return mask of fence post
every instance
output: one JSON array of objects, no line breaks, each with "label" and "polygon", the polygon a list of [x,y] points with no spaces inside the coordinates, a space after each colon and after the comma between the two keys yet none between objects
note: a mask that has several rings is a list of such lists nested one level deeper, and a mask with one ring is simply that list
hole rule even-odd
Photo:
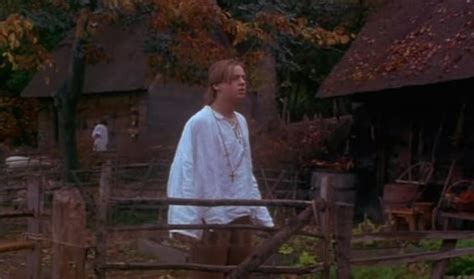
[{"label": "fence post", "polygon": [[[433,268],[430,277],[432,279],[442,279],[448,267],[449,261],[449,259],[442,259],[444,260],[435,261],[433,264]],[[447,251],[455,249],[457,243],[457,239],[444,239],[442,243],[442,245],[440,251]]]},{"label": "fence post", "polygon": [[[28,218],[28,235],[33,238],[37,237],[40,233],[40,217],[41,205],[42,189],[41,180],[39,176],[28,176],[27,181],[27,209],[33,212],[33,217]],[[40,242],[35,239],[33,248],[29,252],[27,256],[27,279],[39,279],[41,275],[41,251]]]},{"label": "fence post", "polygon": [[65,187],[55,192],[53,198],[52,221],[52,279],[75,278],[80,279],[87,278],[85,269],[86,261],[86,254],[87,240],[86,233],[86,215],[85,204],[81,195],[78,189],[69,187]]},{"label": "fence post", "polygon": [[106,160],[101,169],[99,192],[99,196],[97,209],[96,228],[96,248],[95,271],[97,279],[106,279],[106,272],[103,268],[106,262],[107,239],[106,234],[106,230],[108,211],[109,201],[111,189],[112,177],[112,164],[110,160]]},{"label": "fence post", "polygon": [[322,279],[330,279],[331,261],[331,243],[333,226],[334,208],[334,187],[333,182],[331,176],[326,176],[321,178],[320,193],[320,197],[324,202],[326,206],[324,210],[321,215],[321,231],[324,236],[319,247],[320,251],[321,258],[324,264],[324,268],[321,274]]},{"label": "fence post", "polygon": [[337,266],[337,278],[342,279],[351,278],[351,266],[350,262],[351,256],[351,240],[352,234],[353,220],[354,206],[348,204],[346,205],[338,205],[335,207],[336,211],[335,226],[335,238],[336,242],[335,255]]}]

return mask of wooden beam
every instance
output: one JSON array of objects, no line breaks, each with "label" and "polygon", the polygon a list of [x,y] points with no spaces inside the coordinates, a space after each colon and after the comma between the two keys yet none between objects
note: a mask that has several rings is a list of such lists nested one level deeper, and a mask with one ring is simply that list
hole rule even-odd
[{"label": "wooden beam", "polygon": [[463,248],[459,249],[448,251],[422,252],[424,253],[412,253],[399,255],[378,257],[362,259],[352,259],[351,264],[355,265],[364,266],[368,265],[373,266],[389,265],[393,265],[426,261],[435,261],[457,257],[469,255],[474,255],[474,248]]},{"label": "wooden beam", "polygon": [[331,246],[332,234],[334,226],[334,216],[335,218],[334,209],[334,186],[332,176],[324,176],[321,180],[320,197],[325,201],[327,206],[325,210],[321,212],[320,217],[321,215],[320,223],[321,221],[321,230],[324,236],[318,248],[319,255],[323,262],[324,268],[321,274],[322,279],[330,279],[330,269],[332,261],[332,251]]},{"label": "wooden beam", "polygon": [[25,217],[33,217],[34,215],[33,211],[27,210],[29,211],[13,211],[0,213],[0,219],[16,218]]},{"label": "wooden beam", "polygon": [[302,207],[306,207],[312,205],[313,201],[293,200],[259,200],[237,199],[192,199],[170,198],[123,198],[115,197],[110,199],[110,201],[116,203],[149,203],[167,205],[179,205],[210,206],[227,206],[231,205],[240,206],[279,206]]},{"label": "wooden beam", "polygon": [[[27,205],[28,211],[33,212],[33,216],[28,219],[28,231],[27,231],[29,235],[37,235],[41,233],[41,223],[40,219],[41,215],[42,189],[41,177],[37,176],[29,176],[27,179]],[[39,279],[41,276],[41,247],[39,242],[35,240],[34,246],[29,252],[27,256],[26,263],[26,268],[27,278],[32,279]]]},{"label": "wooden beam", "polygon": [[[440,279],[444,278],[445,273],[448,267],[449,261],[449,259],[444,259],[433,262],[433,266],[430,278],[433,279]],[[447,240],[443,240],[441,248],[440,252],[441,251],[446,252],[454,250],[456,246],[457,240],[453,239],[449,239]]]},{"label": "wooden beam", "polygon": [[[109,227],[107,231],[112,232],[140,231],[172,230],[185,230],[208,229],[238,229],[255,230],[271,232],[275,232],[280,230],[281,228],[261,226],[251,225],[229,224],[177,224],[173,225],[161,224],[148,224],[144,225],[128,226],[113,227]],[[321,238],[324,236],[321,234],[313,233],[302,231],[300,231],[295,234],[302,235],[312,237]]]},{"label": "wooden beam", "polygon": [[14,251],[25,250],[29,249],[33,249],[35,246],[34,242],[28,241],[19,241],[17,242],[12,242],[8,243],[0,244],[0,253],[2,253]]},{"label": "wooden beam", "polygon": [[335,259],[337,266],[337,278],[340,279],[351,278],[351,266],[350,262],[351,258],[351,240],[352,234],[353,222],[354,206],[337,206],[335,209],[336,213],[335,224],[335,235],[334,237],[336,242],[335,249]]},{"label": "wooden beam", "polygon": [[[149,263],[135,263],[113,262],[109,262],[104,265],[104,269],[109,270],[129,271],[133,270],[137,271],[150,270],[191,270],[211,272],[229,272],[235,269],[238,266],[232,265],[228,265],[224,266],[220,265],[192,264],[171,264]],[[262,266],[254,270],[253,273],[278,274],[295,274],[297,275],[313,273],[320,271],[322,265],[312,265],[314,266],[304,267],[280,266]]]},{"label": "wooden beam", "polygon": [[96,257],[94,265],[96,277],[98,279],[106,279],[106,271],[104,268],[106,263],[107,257],[107,221],[109,202],[111,190],[112,182],[112,164],[111,160],[106,160],[102,167],[101,171],[99,193],[99,199],[97,207],[96,228]]},{"label": "wooden beam", "polygon": [[86,225],[86,207],[78,188],[64,187],[54,193],[53,202],[52,227],[52,279],[60,279],[64,278],[77,279],[87,278],[85,269],[86,263],[86,250],[87,246]]},{"label": "wooden beam", "polygon": [[[12,186],[10,187],[5,187],[0,189],[0,192],[9,192],[18,191],[27,190],[27,187],[23,186]],[[22,178],[25,176],[20,176],[20,178]]]},{"label": "wooden beam", "polygon": [[387,232],[368,234],[361,235],[357,235],[352,237],[352,242],[356,243],[368,241],[374,241],[397,240],[417,240],[432,239],[436,240],[443,239],[459,239],[457,240],[466,239],[474,239],[474,231],[415,231],[411,232],[408,231],[404,232]]}]

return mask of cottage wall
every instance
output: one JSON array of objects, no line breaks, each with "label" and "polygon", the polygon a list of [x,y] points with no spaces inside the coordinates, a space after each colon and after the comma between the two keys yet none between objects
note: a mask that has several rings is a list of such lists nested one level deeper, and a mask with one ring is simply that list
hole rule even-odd
[{"label": "cottage wall", "polygon": [[55,128],[56,114],[53,104],[52,99],[46,100],[40,100],[40,110],[38,114],[38,129],[37,142],[39,150],[46,153],[50,153],[54,150],[57,145],[57,133]]}]

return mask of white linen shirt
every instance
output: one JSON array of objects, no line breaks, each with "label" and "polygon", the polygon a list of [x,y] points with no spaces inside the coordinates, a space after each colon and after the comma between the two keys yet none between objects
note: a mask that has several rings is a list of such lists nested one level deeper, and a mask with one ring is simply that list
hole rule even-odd
[{"label": "white linen shirt", "polygon": [[[210,106],[206,106],[188,120],[182,133],[171,168],[167,188],[168,197],[177,198],[212,199],[261,199],[261,195],[256,181],[253,175],[247,123],[244,117],[237,112],[236,115],[240,129],[242,142],[239,141],[230,124],[222,115],[214,111]],[[225,206],[211,207],[171,205],[168,211],[168,224],[227,224],[242,216],[250,216],[255,223],[266,226],[273,226],[273,221],[266,207],[248,206]],[[199,239],[202,235],[202,230],[171,230],[170,233],[180,233]],[[230,175],[233,169],[236,176],[233,182]],[[231,156],[224,156],[228,152]]]}]

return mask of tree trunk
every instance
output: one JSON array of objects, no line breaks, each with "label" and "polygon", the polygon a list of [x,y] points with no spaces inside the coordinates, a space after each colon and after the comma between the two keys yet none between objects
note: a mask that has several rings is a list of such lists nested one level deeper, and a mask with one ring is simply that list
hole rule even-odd
[{"label": "tree trunk", "polygon": [[85,55],[83,47],[85,42],[84,37],[88,20],[88,12],[82,11],[76,26],[75,38],[71,48],[71,59],[66,79],[56,94],[56,103],[59,121],[58,125],[59,131],[59,143],[63,166],[63,177],[67,180],[71,180],[70,173],[71,170],[77,169],[78,165],[78,156],[76,138],[76,109],[79,98],[82,92],[85,73]]}]

